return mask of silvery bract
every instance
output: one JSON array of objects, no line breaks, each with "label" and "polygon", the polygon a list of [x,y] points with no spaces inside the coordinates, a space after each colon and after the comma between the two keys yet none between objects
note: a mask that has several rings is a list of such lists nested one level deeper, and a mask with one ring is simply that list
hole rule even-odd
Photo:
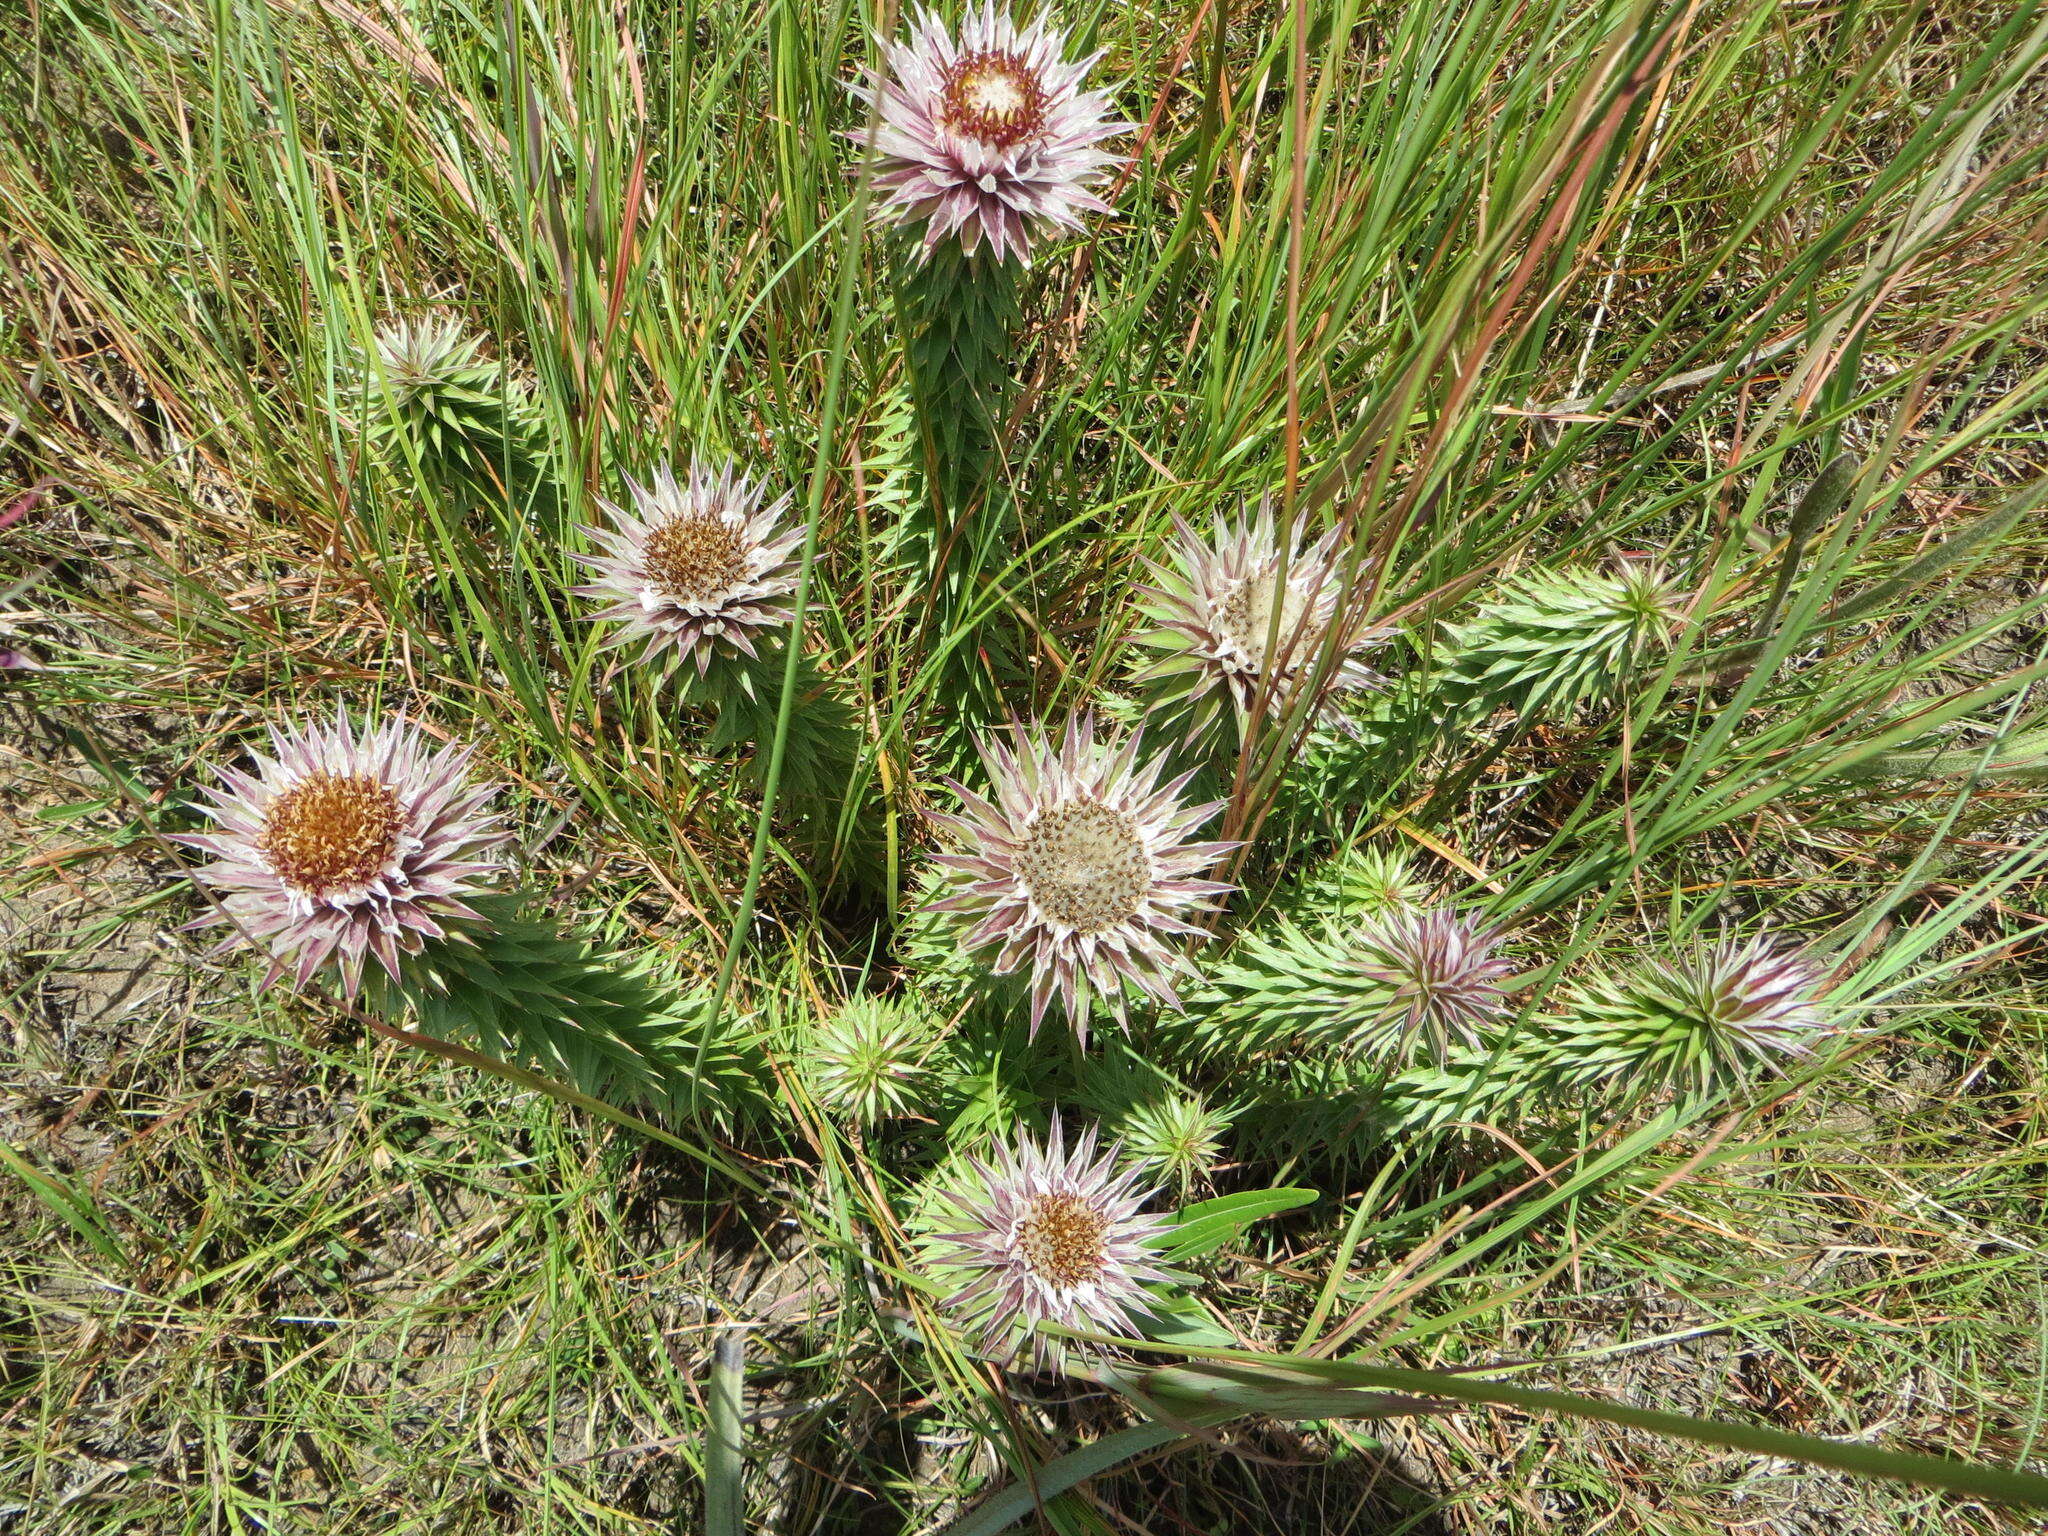
[{"label": "silvery bract", "polygon": [[1285,714],[1291,688],[1317,671],[1326,647],[1335,646],[1323,680],[1330,695],[1382,686],[1385,680],[1361,662],[1361,652],[1383,636],[1359,623],[1346,600],[1343,581],[1345,558],[1334,529],[1305,547],[1297,544],[1284,562],[1272,505],[1268,500],[1233,523],[1221,519],[1207,538],[1178,517],[1171,565],[1147,561],[1152,582],[1138,590],[1145,615],[1154,626],[1134,637],[1155,654],[1136,680],[1152,688],[1156,706],[1185,713],[1187,738],[1194,741],[1216,725],[1226,702],[1240,719],[1264,686],[1272,718]]},{"label": "silvery bract", "polygon": [[1071,717],[1059,742],[1014,725],[1009,743],[990,738],[980,746],[994,798],[984,798],[952,780],[963,814],[933,816],[963,847],[936,860],[952,872],[951,888],[931,909],[961,914],[967,949],[996,948],[993,969],[1002,975],[1028,965],[1031,977],[1031,1023],[1034,1034],[1055,991],[1078,1035],[1085,1041],[1091,987],[1120,1019],[1126,981],[1170,1007],[1181,1007],[1169,978],[1189,967],[1174,940],[1205,935],[1184,916],[1211,907],[1234,886],[1195,877],[1236,844],[1188,840],[1224,803],[1184,806],[1178,797],[1190,774],[1159,786],[1160,760],[1140,764],[1135,733],[1119,743],[1096,740],[1092,715]]},{"label": "silvery bract", "polygon": [[400,718],[360,730],[341,712],[331,725],[271,730],[273,756],[256,755],[253,772],[215,767],[223,787],[206,789],[217,830],[175,839],[217,857],[195,875],[220,897],[220,908],[190,926],[230,922],[239,930],[223,947],[246,940],[267,951],[272,961],[265,984],[288,972],[302,986],[329,960],[338,964],[345,994],[356,994],[367,955],[396,977],[401,957],[448,933],[451,924],[481,921],[466,901],[497,868],[494,855],[507,837],[487,808],[497,786],[468,784],[469,748],[432,749],[417,728]]},{"label": "silvery bract", "polygon": [[793,556],[803,537],[802,529],[778,529],[790,495],[764,505],[765,488],[728,465],[714,473],[694,464],[682,482],[664,465],[648,487],[628,481],[632,509],[600,500],[613,525],[583,529],[606,552],[576,557],[597,574],[574,592],[609,603],[590,617],[622,624],[607,644],[620,645],[644,638],[650,660],[672,649],[671,663],[693,660],[701,677],[724,644],[752,658],[762,631],[788,624],[799,567]]},{"label": "silvery bract", "polygon": [[1108,94],[1078,87],[1099,56],[1064,63],[1065,38],[1042,17],[1021,29],[988,2],[964,15],[956,34],[928,9],[913,16],[908,44],[880,40],[885,68],[856,93],[879,107],[874,176],[876,218],[898,223],[923,221],[925,257],[950,236],[971,256],[985,243],[998,262],[1012,256],[1028,265],[1033,240],[1059,229],[1079,230],[1084,212],[1108,212],[1108,204],[1091,188],[1119,159],[1092,146],[1130,126],[1112,118]]},{"label": "silvery bract", "polygon": [[1179,1278],[1158,1264],[1152,1244],[1170,1225],[1162,1216],[1139,1214],[1153,1193],[1132,1188],[1142,1171],[1137,1165],[1118,1173],[1114,1151],[1097,1159],[1095,1128],[1086,1129],[1067,1150],[1057,1121],[1043,1148],[1025,1136],[987,1162],[970,1161],[984,1188],[978,1197],[954,1194],[962,1227],[935,1237],[927,1257],[940,1269],[974,1271],[946,1300],[981,1337],[984,1347],[996,1345],[1018,1330],[1045,1324],[1128,1336],[1148,1300],[1145,1285]]}]

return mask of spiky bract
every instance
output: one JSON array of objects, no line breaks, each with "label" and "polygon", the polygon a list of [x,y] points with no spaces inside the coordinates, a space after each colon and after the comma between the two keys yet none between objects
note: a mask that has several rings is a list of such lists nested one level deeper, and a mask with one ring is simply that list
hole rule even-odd
[{"label": "spiky bract", "polygon": [[1811,955],[1778,949],[1768,940],[1727,937],[1678,957],[1655,957],[1622,974],[1593,979],[1544,1051],[1556,1061],[1559,1079],[1572,1084],[1625,1079],[1632,1087],[1663,1087],[1694,1096],[1738,1083],[1757,1068],[1778,1068],[1787,1058],[1806,1054],[1835,1025],[1823,1002],[1825,972]]},{"label": "spiky bract", "polygon": [[764,633],[789,624],[799,565],[793,557],[803,539],[802,529],[778,526],[792,499],[789,494],[767,503],[763,484],[726,463],[716,470],[694,463],[680,482],[670,466],[661,466],[649,486],[627,481],[632,509],[599,499],[613,526],[583,528],[605,553],[576,557],[597,575],[574,592],[608,604],[588,617],[621,624],[606,644],[616,646],[644,639],[647,659],[665,657],[671,666],[693,661],[700,677],[726,648],[752,658]]},{"label": "spiky bract", "polygon": [[936,1032],[931,1016],[914,1001],[865,996],[850,999],[819,1027],[803,1049],[803,1061],[813,1094],[827,1111],[859,1126],[870,1126],[886,1118],[911,1112],[924,1100],[936,1078],[931,1061]]},{"label": "spiky bract", "polygon": [[303,987],[323,964],[337,963],[345,994],[356,994],[368,956],[396,978],[402,958],[457,927],[483,921],[469,901],[497,870],[495,854],[508,837],[488,807],[496,786],[468,783],[471,748],[432,749],[418,728],[397,716],[376,727],[359,726],[339,710],[331,725],[271,726],[272,756],[255,755],[253,773],[221,765],[213,769],[223,787],[204,790],[213,803],[200,808],[218,824],[213,832],[180,835],[176,840],[216,857],[195,875],[219,896],[219,906],[191,926],[230,923],[238,930],[223,947],[246,940],[271,956],[266,983],[288,973]]},{"label": "spiky bract", "polygon": [[1379,846],[1342,849],[1308,871],[1280,896],[1285,909],[1299,920],[1370,918],[1418,905],[1429,891],[1406,856]]},{"label": "spiky bract", "polygon": [[1441,1056],[1453,1040],[1476,1044],[1484,1027],[1496,1021],[1505,1010],[1505,996],[1501,984],[1515,968],[1498,954],[1499,931],[1459,912],[1440,908],[1390,911],[1371,921],[1359,937],[1365,974],[1390,988],[1392,1002],[1384,1019],[1406,1036],[1426,1035]]},{"label": "spiky bract", "polygon": [[1211,907],[1234,886],[1195,877],[1235,844],[1189,841],[1223,804],[1184,805],[1178,797],[1191,774],[1160,786],[1161,760],[1141,761],[1138,732],[1117,741],[1097,739],[1092,714],[1071,716],[1060,739],[1013,725],[1008,743],[995,736],[979,744],[993,798],[951,780],[963,813],[932,818],[958,840],[961,850],[936,856],[955,878],[933,910],[958,914],[966,949],[995,949],[993,970],[1004,975],[1028,964],[1032,980],[1031,1025],[1034,1035],[1055,993],[1076,1033],[1085,1041],[1092,994],[1122,1021],[1126,982],[1172,1009],[1182,1006],[1170,978],[1190,969],[1174,939],[1205,936],[1186,916]]},{"label": "spiky bract", "polygon": [[1098,1158],[1096,1128],[1084,1129],[1068,1149],[1056,1118],[1050,1138],[1043,1146],[1025,1134],[987,1161],[969,1160],[982,1189],[952,1192],[958,1227],[933,1238],[926,1254],[936,1269],[971,1271],[946,1300],[988,1349],[1049,1324],[1127,1336],[1148,1307],[1147,1283],[1169,1283],[1179,1278],[1156,1262],[1153,1244],[1170,1226],[1164,1217],[1140,1213],[1153,1193],[1134,1189],[1143,1170],[1135,1165],[1118,1172],[1115,1148]]},{"label": "spiky bract", "polygon": [[480,483],[508,480],[527,481],[539,474],[536,417],[529,392],[488,355],[484,340],[453,315],[433,314],[387,321],[376,329],[369,351],[356,363],[368,438],[385,457],[402,464],[407,458],[399,434],[410,434],[424,469]]},{"label": "spiky bract", "polygon": [[1114,118],[1106,92],[1080,90],[1080,83],[1101,55],[1064,62],[1065,37],[1042,16],[1023,28],[987,0],[951,30],[928,8],[913,15],[908,43],[879,39],[884,68],[855,92],[879,110],[874,163],[874,218],[891,223],[924,223],[921,253],[927,258],[943,242],[954,239],[969,257],[985,245],[995,260],[1029,263],[1033,244],[1060,230],[1080,230],[1084,213],[1110,211],[1094,186],[1119,159],[1093,146],[1130,126]]},{"label": "spiky bract", "polygon": [[490,925],[473,943],[433,942],[407,964],[404,989],[387,986],[381,1002],[390,1012],[409,1004],[425,1033],[471,1044],[490,1056],[530,1064],[597,1098],[673,1117],[690,1116],[716,1125],[731,1125],[767,1107],[761,1084],[768,1079],[756,1024],[731,1005],[714,1014],[710,988],[681,985],[643,944],[594,943],[567,932],[541,914],[518,911],[515,899],[500,895],[477,902]]},{"label": "spiky bract", "polygon": [[1202,1095],[1193,1092],[1172,1094],[1142,1103],[1129,1110],[1116,1125],[1122,1147],[1134,1163],[1153,1170],[1183,1190],[1215,1169],[1223,1152],[1223,1137],[1230,1127],[1231,1114],[1212,1107]]},{"label": "spiky bract", "polygon": [[1209,739],[1222,724],[1237,728],[1263,689],[1269,719],[1287,715],[1294,689],[1320,673],[1324,708],[1344,693],[1381,686],[1385,680],[1362,662],[1362,653],[1380,636],[1361,622],[1344,579],[1347,560],[1334,529],[1313,541],[1284,550],[1270,499],[1234,522],[1221,518],[1208,538],[1176,517],[1177,540],[1170,565],[1147,561],[1152,583],[1138,589],[1143,610],[1153,626],[1134,637],[1154,655],[1136,679],[1149,690],[1151,707],[1184,722],[1188,741]]},{"label": "spiky bract", "polygon": [[1471,1041],[1505,1010],[1501,984],[1513,968],[1497,955],[1498,932],[1452,910],[1389,909],[1357,932],[1307,928],[1283,919],[1265,933],[1247,934],[1213,978],[1221,1001],[1199,1028],[1207,1053],[1246,1056],[1296,1043],[1341,1053],[1404,1055],[1423,1037],[1440,1057],[1454,1040]]}]

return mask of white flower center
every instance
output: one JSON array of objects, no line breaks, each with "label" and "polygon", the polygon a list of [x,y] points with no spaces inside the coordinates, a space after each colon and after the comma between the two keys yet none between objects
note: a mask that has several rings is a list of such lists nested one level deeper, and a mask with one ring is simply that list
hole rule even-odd
[{"label": "white flower center", "polygon": [[1027,831],[1015,860],[1020,877],[1039,906],[1055,919],[1086,935],[1098,933],[1127,921],[1137,913],[1152,883],[1150,859],[1132,817],[1090,799],[1065,800],[1039,813]]},{"label": "white flower center", "polygon": [[1110,1224],[1106,1215],[1080,1196],[1072,1194],[1047,1194],[1034,1197],[1015,1226],[1014,1237],[1016,1248],[1030,1274],[1049,1286],[1070,1290],[1101,1278],[1108,1254],[1105,1239]]},{"label": "white flower center", "polygon": [[[1218,638],[1242,655],[1251,669],[1263,671],[1267,664],[1267,644],[1272,635],[1276,591],[1280,587],[1277,570],[1265,570],[1239,581],[1226,594],[1216,613]],[[1290,669],[1313,657],[1320,637],[1312,631],[1302,632],[1311,607],[1310,594],[1290,581],[1282,597],[1277,638],[1279,653],[1287,658]]]},{"label": "white flower center", "polygon": [[1043,128],[1047,101],[1038,77],[1024,60],[1011,53],[985,51],[961,55],[943,74],[938,116],[950,128],[994,148],[1011,147]]},{"label": "white flower center", "polygon": [[1005,72],[987,70],[975,73],[963,85],[963,98],[970,109],[999,116],[1008,117],[1021,113],[1028,103],[1028,97],[1015,78]]},{"label": "white flower center", "polygon": [[750,546],[745,531],[712,512],[676,515],[655,527],[645,538],[642,555],[647,584],[674,602],[704,601],[729,590],[747,575]]},{"label": "white flower center", "polygon": [[304,778],[269,804],[257,847],[284,885],[298,895],[315,897],[368,885],[387,868],[398,851],[406,816],[396,791],[368,774],[337,775],[319,771]]}]

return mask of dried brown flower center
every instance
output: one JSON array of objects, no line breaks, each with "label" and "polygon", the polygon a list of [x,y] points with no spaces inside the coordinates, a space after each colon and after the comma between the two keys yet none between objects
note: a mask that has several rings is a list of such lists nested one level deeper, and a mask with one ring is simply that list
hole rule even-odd
[{"label": "dried brown flower center", "polygon": [[644,541],[643,560],[648,583],[675,601],[699,601],[718,595],[740,582],[747,575],[749,543],[744,530],[714,514],[696,513],[674,516],[651,530]]},{"label": "dried brown flower center", "polygon": [[[1264,571],[1240,581],[1226,594],[1218,613],[1220,636],[1246,657],[1253,667],[1263,669],[1266,663],[1268,641],[1272,636],[1278,571]],[[1282,598],[1277,640],[1279,654],[1288,658],[1290,668],[1313,656],[1318,636],[1302,632],[1310,601],[1308,594],[1290,582]]]},{"label": "dried brown flower center", "polygon": [[1037,74],[1016,54],[986,50],[961,55],[945,72],[942,83],[940,117],[947,127],[993,148],[1009,147],[1039,132],[1044,124],[1047,102]]},{"label": "dried brown flower center", "polygon": [[1082,933],[1091,935],[1116,926],[1136,915],[1151,884],[1151,862],[1131,816],[1089,799],[1064,800],[1040,813],[1028,830],[1017,853],[1016,868],[1033,897],[1047,913]]},{"label": "dried brown flower center", "polygon": [[1100,1277],[1105,1267],[1108,1217],[1076,1194],[1051,1194],[1034,1197],[1016,1228],[1016,1244],[1027,1267],[1042,1282],[1070,1289]]},{"label": "dried brown flower center", "polygon": [[405,819],[396,791],[368,775],[336,775],[322,772],[309,775],[270,803],[257,846],[281,881],[294,891],[311,897],[367,884],[381,874],[396,853]]}]

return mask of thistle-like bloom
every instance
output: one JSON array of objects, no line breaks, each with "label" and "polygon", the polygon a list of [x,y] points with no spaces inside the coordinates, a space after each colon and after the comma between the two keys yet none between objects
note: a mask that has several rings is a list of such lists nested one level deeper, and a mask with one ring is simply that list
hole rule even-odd
[{"label": "thistle-like bloom", "polygon": [[1808,954],[1777,949],[1769,940],[1724,937],[1683,959],[1654,962],[1674,995],[1725,1040],[1766,1063],[1774,1056],[1808,1054],[1815,1040],[1830,1029],[1832,1021],[1819,1000],[1825,978],[1823,968]]},{"label": "thistle-like bloom", "polygon": [[777,529],[791,496],[764,505],[765,487],[727,465],[715,473],[694,464],[683,483],[664,465],[649,487],[628,481],[632,510],[600,500],[615,527],[583,529],[606,553],[576,557],[598,574],[575,593],[608,601],[591,619],[621,621],[622,627],[606,644],[620,645],[644,638],[650,660],[673,647],[670,665],[693,659],[701,678],[724,643],[754,658],[756,639],[766,630],[789,623],[799,567],[794,554],[803,537],[801,529]]},{"label": "thistle-like bloom", "polygon": [[338,964],[346,996],[358,991],[366,954],[396,978],[401,958],[448,934],[452,925],[482,921],[466,901],[497,868],[495,854],[508,837],[487,807],[497,786],[468,784],[469,748],[432,749],[417,728],[397,717],[377,728],[357,727],[339,712],[332,725],[270,730],[274,756],[256,755],[253,773],[222,766],[213,769],[224,787],[206,789],[216,830],[175,839],[217,858],[195,874],[219,896],[219,907],[190,926],[230,923],[239,929],[221,948],[247,941],[270,954],[266,985],[288,971],[302,987],[330,959]]},{"label": "thistle-like bloom", "polygon": [[980,750],[994,793],[991,801],[950,780],[965,814],[933,816],[968,849],[936,859],[953,873],[952,887],[930,909],[963,914],[965,948],[999,947],[992,969],[1006,975],[1029,960],[1032,980],[1031,1027],[1034,1035],[1056,990],[1068,1019],[1085,1043],[1091,987],[1121,1021],[1125,981],[1177,1011],[1181,1005],[1169,978],[1190,967],[1169,939],[1204,934],[1181,915],[1210,908],[1234,886],[1193,877],[1237,844],[1186,840],[1222,808],[1222,800],[1189,808],[1178,799],[1191,773],[1160,786],[1161,759],[1139,764],[1136,733],[1120,742],[1096,741],[1092,714],[1071,716],[1060,743],[1013,725],[1011,743],[986,740]]},{"label": "thistle-like bloom", "polygon": [[928,1255],[937,1267],[976,1271],[946,1302],[979,1332],[984,1348],[1045,1324],[1128,1336],[1147,1303],[1146,1282],[1171,1283],[1180,1277],[1156,1263],[1153,1244],[1170,1227],[1165,1217],[1139,1214],[1154,1192],[1131,1190],[1143,1170],[1137,1164],[1119,1173],[1115,1148],[1098,1159],[1096,1128],[1085,1129],[1068,1151],[1056,1120],[1049,1143],[1041,1147],[1025,1136],[989,1163],[973,1160],[969,1165],[984,1183],[981,1198],[954,1194],[963,1229],[935,1236]]},{"label": "thistle-like bloom", "polygon": [[[393,319],[377,327],[373,340],[376,363],[374,374],[399,402],[408,402],[420,396],[459,387],[489,388],[498,372],[484,355],[482,338],[468,331],[460,320],[450,315],[432,315],[416,319]],[[374,371],[366,365],[364,371],[367,376]]]},{"label": "thistle-like bloom", "polygon": [[997,262],[1013,256],[1028,266],[1033,239],[1061,228],[1079,230],[1084,212],[1110,210],[1092,187],[1119,158],[1092,147],[1131,126],[1112,117],[1108,93],[1078,88],[1100,55],[1064,63],[1065,38],[1042,17],[1021,29],[986,0],[964,16],[955,35],[928,9],[913,17],[909,44],[880,41],[886,68],[854,93],[879,107],[874,178],[876,219],[897,223],[924,221],[923,257],[955,235],[970,257],[985,240]]},{"label": "thistle-like bloom", "polygon": [[1366,957],[1360,970],[1389,989],[1390,997],[1383,1018],[1406,1038],[1425,1031],[1442,1055],[1453,1038],[1471,1046],[1479,1042],[1481,1028],[1504,1012],[1505,995],[1500,983],[1513,973],[1513,964],[1497,955],[1499,932],[1446,908],[1393,910],[1370,924],[1360,937]]},{"label": "thistle-like bloom", "polygon": [[1386,680],[1361,662],[1360,654],[1384,636],[1350,614],[1343,582],[1345,559],[1335,528],[1284,560],[1272,504],[1268,499],[1233,524],[1221,518],[1208,539],[1176,516],[1177,538],[1171,566],[1147,561],[1154,582],[1138,589],[1143,610],[1155,625],[1134,638],[1159,655],[1135,679],[1153,688],[1156,705],[1187,712],[1187,740],[1194,741],[1215,725],[1225,700],[1242,720],[1263,685],[1268,691],[1268,709],[1274,717],[1285,712],[1290,689],[1315,674],[1334,627],[1340,627],[1333,657],[1323,677],[1327,701],[1342,693],[1382,687]]},{"label": "thistle-like bloom", "polygon": [[1588,1083],[1624,1075],[1698,1094],[1739,1079],[1750,1067],[1775,1067],[1783,1058],[1807,1054],[1835,1025],[1822,1000],[1826,968],[1810,954],[1780,950],[1768,940],[1725,937],[1679,958],[1654,958],[1623,977],[1598,979],[1587,986],[1574,1016],[1565,1022],[1556,1048],[1567,1078]]}]

